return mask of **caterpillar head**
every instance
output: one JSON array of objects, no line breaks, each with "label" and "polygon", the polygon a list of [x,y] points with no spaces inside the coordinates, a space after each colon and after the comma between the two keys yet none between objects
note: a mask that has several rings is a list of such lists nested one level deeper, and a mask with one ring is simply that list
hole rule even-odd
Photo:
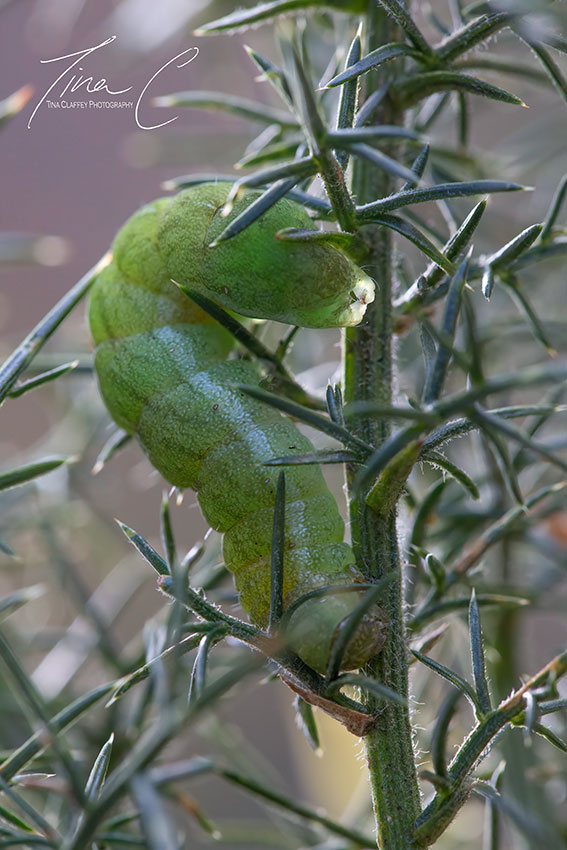
[{"label": "caterpillar head", "polygon": [[319,242],[292,242],[279,239],[277,233],[290,227],[315,231],[311,219],[301,205],[286,198],[280,200],[244,230],[228,240],[215,242],[225,228],[260,196],[260,192],[248,191],[236,198],[228,215],[223,214],[231,187],[228,183],[207,183],[181,191],[160,213],[157,242],[170,277],[201,292],[225,308],[243,315],[316,328],[352,326],[360,323],[368,304],[374,300],[374,283],[365,272],[334,246]]},{"label": "caterpillar head", "polygon": [[[353,591],[312,596],[298,601],[287,621],[286,635],[291,649],[307,664],[319,673],[325,673],[333,646],[356,606],[360,603],[361,591]],[[385,642],[387,624],[384,612],[377,606],[373,606],[362,618],[347,645],[341,664],[341,670],[351,670],[363,666],[380,651]]]}]

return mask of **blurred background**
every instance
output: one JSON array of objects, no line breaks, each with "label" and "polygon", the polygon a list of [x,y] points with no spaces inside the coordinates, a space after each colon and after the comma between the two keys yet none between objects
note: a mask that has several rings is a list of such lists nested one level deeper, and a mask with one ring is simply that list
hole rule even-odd
[{"label": "blurred background", "polygon": [[[0,156],[3,167],[0,230],[57,238],[37,241],[0,269],[0,361],[57,300],[102,256],[120,225],[138,206],[164,193],[162,182],[184,173],[229,173],[262,126],[222,113],[178,107],[156,109],[150,98],[186,89],[225,91],[279,107],[270,86],[254,80],[257,72],[242,46],[247,44],[278,61],[271,25],[239,35],[195,38],[193,28],[233,9],[230,3],[201,0],[121,0],[16,0],[0,4],[1,99],[28,84],[34,88],[28,103],[0,134]],[[159,510],[165,485],[134,443],[127,446],[95,477],[91,470],[112,429],[90,370],[91,350],[84,306],[79,306],[34,363],[36,371],[78,357],[81,366],[60,380],[3,406],[0,421],[0,467],[14,466],[51,454],[75,455],[76,461],[25,487],[0,494],[0,537],[15,554],[0,553],[0,595],[39,583],[38,596],[9,620],[9,630],[33,680],[47,699],[64,704],[85,689],[121,673],[116,658],[133,659],[143,652],[143,638],[163,624],[168,604],[156,590],[155,579],[115,525],[114,516],[137,530],[159,549]],[[338,817],[357,825],[367,823],[368,803],[359,743],[320,714],[323,756],[315,755],[295,728],[292,695],[281,683],[247,678],[221,709],[222,724],[211,713],[179,741],[175,756],[216,752]],[[535,74],[513,82],[488,71],[483,77],[511,89],[529,104],[529,111],[471,98],[472,175],[514,180],[536,187],[536,192],[492,197],[474,247],[492,252],[527,225],[542,219],[559,180],[567,170],[567,109],[539,79]],[[537,561],[532,550],[515,554],[512,583],[541,587],[537,603],[509,626],[518,629],[520,673],[534,672],[566,643],[567,625],[565,616],[567,516],[559,511],[548,519]],[[31,113],[63,65],[40,61],[86,49],[113,35],[117,39],[88,58],[82,67],[114,89],[133,88],[121,98],[135,100],[154,73],[178,53],[198,45],[199,56],[182,70],[170,65],[152,82],[140,114],[146,125],[179,118],[160,130],[139,130],[132,109],[54,109],[41,105],[28,128]],[[222,814],[224,841],[237,847],[239,831],[254,817],[258,844],[281,829],[281,847],[299,846],[301,829],[217,780],[207,779],[192,786],[186,807],[192,847],[208,846],[212,839],[199,811],[216,821]],[[531,335],[507,295],[498,290],[489,309],[479,304],[478,324],[496,373],[543,361],[548,353]],[[565,261],[560,258],[529,273],[526,286],[556,350],[565,354]],[[337,371],[340,358],[339,333],[303,331],[289,362],[309,388],[318,392]],[[517,752],[557,807],[566,806],[566,782],[546,774],[546,742],[538,743],[536,756],[517,731],[508,745]],[[1,750],[8,750],[29,735],[29,724],[0,674]],[[438,845],[442,848],[482,847],[482,803],[472,802]],[[172,502],[174,529],[181,553],[189,549],[208,531],[190,492],[179,507]],[[418,341],[410,334],[399,339],[400,392],[412,395],[423,377]],[[320,16],[323,39],[313,49],[312,64],[322,76],[338,41],[345,44],[345,17]],[[444,691],[441,680],[425,684],[416,670],[414,691],[419,725],[427,734]],[[230,584],[219,571],[220,547],[213,534],[199,570],[231,610],[237,611]],[[100,708],[82,726],[76,747],[96,750],[109,730],[125,720]],[[467,636],[465,621],[454,615],[444,663],[459,655]],[[471,439],[458,447],[460,463],[472,469],[483,460],[482,447]],[[434,128],[438,141],[454,144],[454,116],[449,112]],[[506,34],[499,37],[511,60],[531,64],[525,49]],[[422,260],[404,245],[406,272],[412,280],[423,268]],[[469,726],[472,718],[464,708],[455,729],[455,743]],[[508,847],[535,846],[509,827]],[[506,660],[494,654],[491,661],[502,666],[499,686],[511,688],[518,678],[506,684]],[[434,479],[426,471],[412,486],[423,491]],[[447,4],[439,0],[430,7],[441,20],[447,16]],[[443,220],[434,206],[425,215],[434,227]],[[342,479],[335,471],[329,479],[340,499]],[[276,342],[284,329],[267,328],[267,340]],[[454,207],[463,217],[473,205],[465,200]],[[490,651],[491,619],[484,624]]]}]

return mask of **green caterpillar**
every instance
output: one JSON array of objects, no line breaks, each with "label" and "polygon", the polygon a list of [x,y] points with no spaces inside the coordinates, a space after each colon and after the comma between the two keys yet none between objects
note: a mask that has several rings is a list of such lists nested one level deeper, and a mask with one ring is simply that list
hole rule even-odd
[{"label": "green caterpillar", "polygon": [[[251,361],[226,359],[233,345],[232,337],[172,284],[171,278],[205,287],[208,295],[230,292],[223,304],[244,312],[284,319],[284,306],[302,286],[317,284],[319,267],[341,279],[310,301],[304,295],[291,320],[296,322],[299,314],[316,324],[335,323],[353,280],[365,282],[363,273],[331,246],[277,242],[273,235],[284,226],[304,226],[305,211],[292,201],[280,201],[268,214],[231,241],[206,250],[212,232],[222,225],[215,219],[229,188],[225,185],[207,184],[143,207],[122,227],[113,244],[113,260],[99,275],[92,289],[89,319],[96,347],[95,364],[102,396],[114,420],[127,431],[136,435],[155,468],[174,486],[195,489],[206,521],[223,535],[223,554],[227,567],[234,573],[241,603],[253,622],[265,627],[269,614],[271,537],[278,470],[261,465],[272,457],[309,452],[313,447],[290,420],[238,390],[239,384],[259,384],[261,369]],[[344,524],[318,466],[291,466],[286,473],[284,610],[313,589],[361,582],[350,547],[343,542]],[[313,596],[293,608],[286,631],[292,648],[313,669],[325,671],[333,641],[346,617],[360,600],[361,590]],[[381,614],[376,608],[363,618],[344,655],[343,669],[360,666],[379,650],[384,640]],[[207,250],[220,253],[202,269]]]}]

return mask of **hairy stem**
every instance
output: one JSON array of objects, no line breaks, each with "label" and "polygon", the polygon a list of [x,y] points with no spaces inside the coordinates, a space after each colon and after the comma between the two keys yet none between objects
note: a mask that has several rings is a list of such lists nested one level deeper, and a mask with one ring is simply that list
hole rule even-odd
[{"label": "hairy stem", "polygon": [[[378,716],[377,727],[364,739],[377,828],[378,843],[381,850],[407,850],[420,809],[419,795],[408,708],[396,703],[384,703],[369,694],[365,697],[367,708]],[[363,325],[346,331],[344,353],[344,388],[346,401],[372,401],[386,405],[392,402],[393,359],[392,354],[392,298],[394,266],[391,233],[390,229],[373,227],[363,230],[370,249],[370,257],[365,269],[376,281],[376,300],[369,308]],[[353,470],[347,470],[352,540],[359,564],[370,580],[377,580],[393,572],[394,576],[381,603],[387,611],[389,622],[387,643],[365,672],[404,696],[408,696],[408,676],[403,608],[403,585],[395,515],[377,516],[351,490]],[[393,189],[391,177],[371,164],[357,159],[353,171],[353,191],[357,204],[366,203],[388,195]],[[370,2],[366,20],[366,53],[399,38],[396,25],[375,2]],[[358,420],[358,435],[378,446],[388,437],[389,420],[370,417]],[[387,97],[381,103],[372,123],[401,124],[404,118]],[[386,81],[389,68],[369,74],[365,78],[366,98]]]}]

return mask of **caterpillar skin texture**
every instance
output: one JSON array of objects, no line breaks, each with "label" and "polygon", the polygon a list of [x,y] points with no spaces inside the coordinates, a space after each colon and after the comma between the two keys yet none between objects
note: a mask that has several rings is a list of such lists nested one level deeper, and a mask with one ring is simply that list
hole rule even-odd
[{"label": "caterpillar skin texture", "polygon": [[[311,444],[285,416],[238,391],[238,384],[259,384],[261,370],[251,361],[226,359],[234,343],[230,335],[172,284],[162,254],[161,230],[164,210],[171,202],[165,198],[143,208],[126,223],[113,243],[113,262],[100,273],[92,289],[89,320],[96,347],[95,365],[102,396],[114,420],[125,430],[136,435],[155,468],[174,486],[195,489],[203,514],[212,527],[223,534],[223,553],[226,565],[234,574],[242,605],[254,623],[266,627],[269,615],[271,542],[276,485],[279,470],[261,465],[270,458],[313,450]],[[284,585],[284,610],[306,593],[325,586],[346,585],[362,581],[349,546],[343,542],[344,524],[318,465],[288,467],[286,474]],[[360,599],[361,593],[353,590],[313,597],[295,607],[289,618],[287,635],[292,649],[312,668],[325,671],[332,643],[346,618]],[[383,622],[377,608],[365,616],[347,647],[342,669],[361,666],[380,649],[384,641]]]},{"label": "caterpillar skin texture", "polygon": [[322,243],[291,243],[276,239],[277,231],[290,227],[314,230],[312,221],[301,205],[283,198],[243,232],[213,247],[208,247],[235,217],[244,211],[262,193],[248,192],[234,201],[230,215],[224,218],[222,211],[229,194],[231,183],[204,184],[186,190],[160,204],[157,219],[157,238],[162,260],[171,279],[200,292],[227,309],[256,318],[265,318],[306,327],[341,327],[360,323],[368,303],[374,300],[374,283],[364,272],[336,248]]}]

